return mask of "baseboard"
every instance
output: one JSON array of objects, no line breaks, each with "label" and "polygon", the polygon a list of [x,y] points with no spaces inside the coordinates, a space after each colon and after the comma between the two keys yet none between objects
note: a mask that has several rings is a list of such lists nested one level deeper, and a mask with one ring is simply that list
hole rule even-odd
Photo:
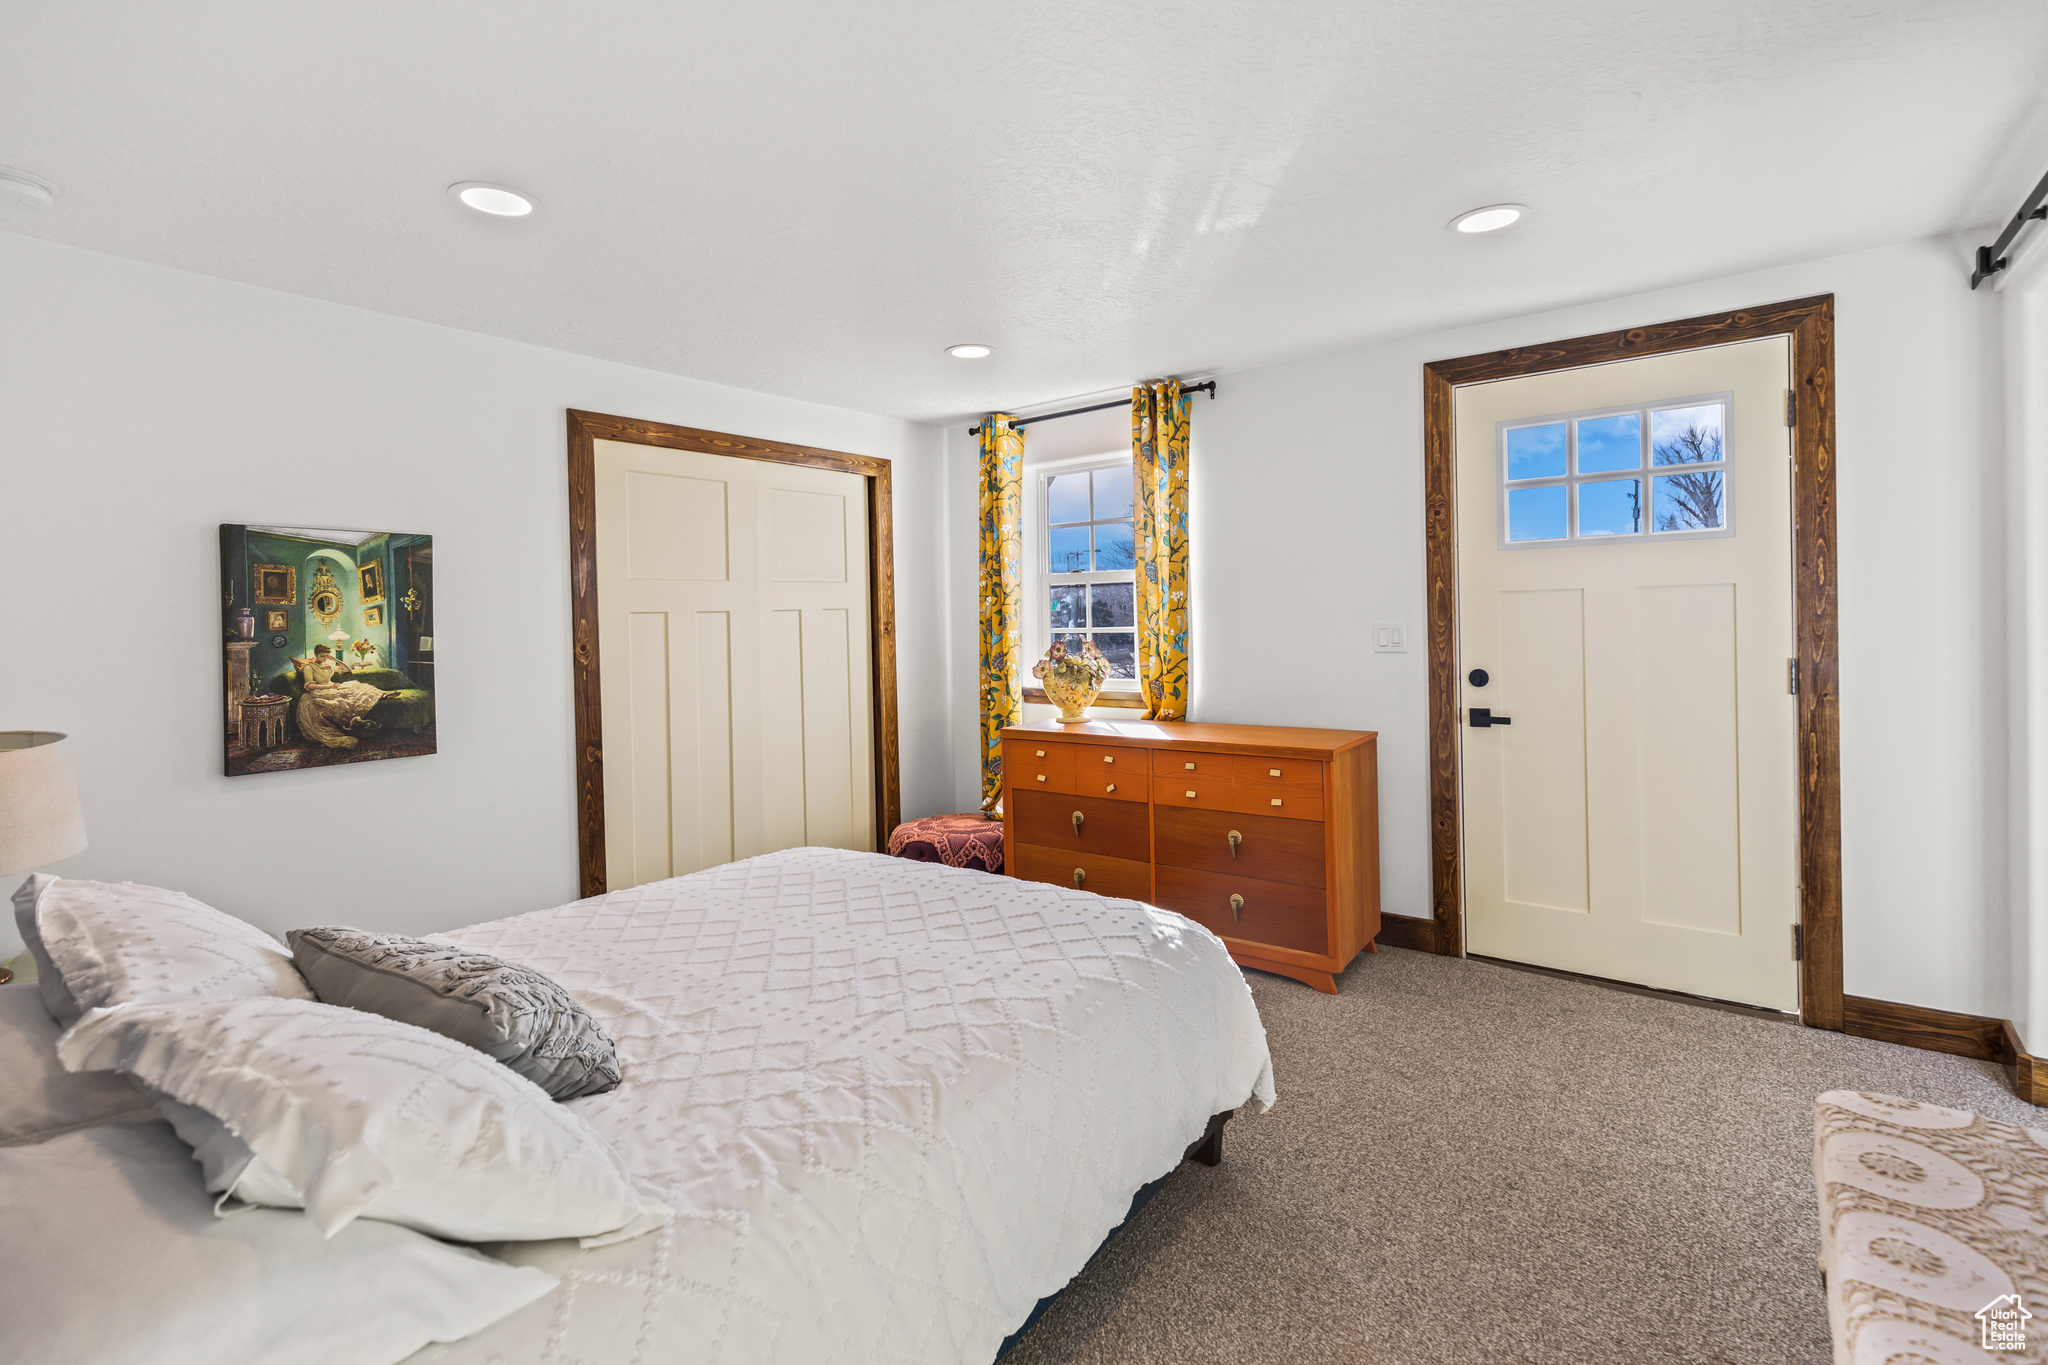
[{"label": "baseboard", "polygon": [[2016,1094],[2031,1104],[2048,1103],[2048,1095],[2036,1080],[2040,1072],[2011,1021],[1847,995],[1843,996],[1843,1031],[1852,1035],[2003,1064]]},{"label": "baseboard", "polygon": [[1435,920],[1401,915],[1383,914],[1379,931],[1374,938],[1381,945],[1434,953],[1440,952],[1439,928]]}]

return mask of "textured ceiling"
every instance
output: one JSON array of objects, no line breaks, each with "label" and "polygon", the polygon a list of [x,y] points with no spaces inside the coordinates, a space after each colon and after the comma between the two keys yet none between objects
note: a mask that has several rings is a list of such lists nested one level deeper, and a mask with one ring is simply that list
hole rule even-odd
[{"label": "textured ceiling", "polygon": [[[1137,377],[1233,367],[1379,336],[1586,300],[2002,219],[2048,164],[2048,5],[2036,0],[1282,0],[1137,6],[984,0],[640,4],[511,0],[355,0],[345,5],[20,0],[0,8],[0,160],[57,184],[53,210],[0,206],[0,229],[698,378],[906,417],[933,419],[1111,389]],[[446,185],[497,180],[534,193],[543,209],[528,221],[486,220],[452,205]],[[1535,217],[1500,237],[1460,239],[1443,228],[1454,212],[1500,199],[1531,203]],[[991,361],[950,361],[941,347],[971,338],[999,348]]]}]

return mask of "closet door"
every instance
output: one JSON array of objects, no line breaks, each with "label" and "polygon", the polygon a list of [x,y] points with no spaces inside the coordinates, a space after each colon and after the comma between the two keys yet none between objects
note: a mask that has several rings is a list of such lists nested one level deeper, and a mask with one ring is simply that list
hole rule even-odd
[{"label": "closet door", "polygon": [[594,443],[600,688],[602,712],[607,881],[612,890],[684,874],[740,858],[804,844],[873,849],[874,789],[866,480],[856,474],[599,439]]}]

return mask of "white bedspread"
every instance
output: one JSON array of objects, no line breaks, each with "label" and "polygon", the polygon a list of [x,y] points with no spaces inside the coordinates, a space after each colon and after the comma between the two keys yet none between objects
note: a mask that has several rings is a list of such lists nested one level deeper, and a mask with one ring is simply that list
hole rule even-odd
[{"label": "white bedspread", "polygon": [[597,1251],[562,1242],[505,1245],[498,1253],[561,1277],[552,1294],[466,1341],[423,1349],[414,1359],[466,1365],[827,1362],[986,1362],[1036,1303],[1078,1273],[1142,1184],[1171,1171],[1214,1113],[1274,1097],[1267,1043],[1247,986],[1216,938],[1180,916],[1141,904],[880,855],[808,847],[437,936],[553,975],[614,1035],[625,1077],[617,1091],[571,1102],[678,1215],[664,1231]]}]

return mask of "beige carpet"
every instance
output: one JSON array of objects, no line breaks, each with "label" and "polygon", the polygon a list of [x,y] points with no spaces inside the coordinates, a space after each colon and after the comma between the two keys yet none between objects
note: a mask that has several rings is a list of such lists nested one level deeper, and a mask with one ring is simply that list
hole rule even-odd
[{"label": "beige carpet", "polygon": [[1069,1362],[1368,1362],[1379,1365],[1739,1363],[1821,1365],[1829,1359],[1810,1163],[1811,1098],[1834,1087],[1891,1092],[2043,1127],[2048,1114],[2014,1098],[1997,1066],[1479,963],[1392,950],[1359,959],[1332,998],[1272,976],[1251,975],[1274,1055],[1280,1101],[1272,1113],[1234,1119],[1220,1168],[1184,1167],[1006,1358],[1005,1365]]}]

